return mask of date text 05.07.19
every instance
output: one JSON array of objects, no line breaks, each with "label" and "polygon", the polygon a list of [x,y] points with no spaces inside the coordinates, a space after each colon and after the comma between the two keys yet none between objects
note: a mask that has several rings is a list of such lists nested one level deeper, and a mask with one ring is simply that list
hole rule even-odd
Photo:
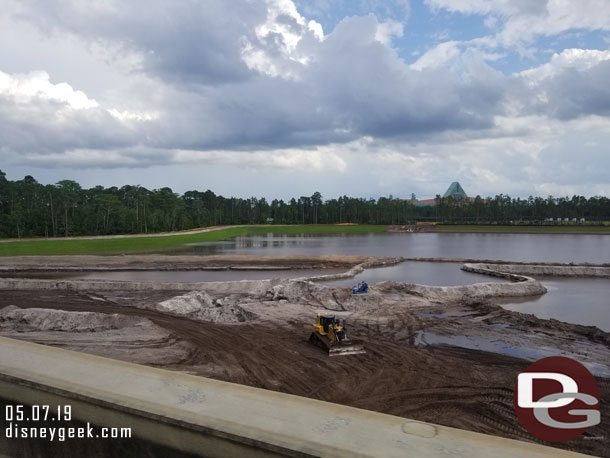
[{"label": "date text 05.07.19", "polygon": [[36,421],[71,421],[72,417],[72,409],[70,405],[19,405],[21,404],[12,405],[8,404],[5,408],[5,420],[11,422]]}]

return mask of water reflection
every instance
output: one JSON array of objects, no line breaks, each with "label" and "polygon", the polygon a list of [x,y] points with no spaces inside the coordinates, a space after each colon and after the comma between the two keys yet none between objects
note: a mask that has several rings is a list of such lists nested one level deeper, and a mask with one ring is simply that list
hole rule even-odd
[{"label": "water reflection", "polygon": [[540,318],[548,319],[552,318],[567,322],[592,326],[596,326],[605,331],[610,332],[610,280],[607,279],[544,277],[540,279],[548,290],[547,294],[531,298],[505,298],[497,301],[504,307],[510,310],[526,313],[531,313]]},{"label": "water reflection", "polygon": [[487,282],[504,282],[505,280],[496,277],[466,272],[461,270],[461,263],[410,262],[404,262],[394,266],[380,268],[368,269],[351,279],[337,280],[325,283],[330,285],[345,286],[353,285],[363,280],[367,281],[370,284],[382,281],[392,281],[430,285],[437,286],[453,286]]},{"label": "water reflection", "polygon": [[428,257],[489,259],[513,261],[576,262],[586,262],[599,263],[610,262],[610,235],[554,234],[438,233],[383,233],[381,234],[332,235],[266,236],[239,236],[226,241],[198,243],[185,246],[186,251],[199,254],[300,255],[312,255],[335,254],[381,256]]}]

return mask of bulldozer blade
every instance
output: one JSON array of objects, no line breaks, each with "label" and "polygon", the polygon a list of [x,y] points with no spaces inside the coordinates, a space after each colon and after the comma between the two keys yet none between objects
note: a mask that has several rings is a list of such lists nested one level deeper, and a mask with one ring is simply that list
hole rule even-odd
[{"label": "bulldozer blade", "polygon": [[329,356],[344,356],[358,354],[365,354],[367,350],[361,349],[331,349],[329,352]]},{"label": "bulldozer blade", "polygon": [[363,344],[357,344],[340,345],[336,345],[329,348],[329,356],[342,356],[358,354],[362,354],[366,353],[366,351]]},{"label": "bulldozer blade", "polygon": [[361,354],[366,353],[363,342],[359,341],[349,341],[341,343],[332,343],[325,337],[313,332],[309,338],[309,342],[327,351],[328,351],[329,356],[343,356],[355,354]]}]

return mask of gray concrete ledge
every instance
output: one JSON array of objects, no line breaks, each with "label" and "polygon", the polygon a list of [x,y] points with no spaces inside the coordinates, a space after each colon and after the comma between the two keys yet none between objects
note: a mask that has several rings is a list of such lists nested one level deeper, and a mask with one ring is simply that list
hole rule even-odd
[{"label": "gray concrete ledge", "polygon": [[4,398],[27,404],[71,404],[75,418],[102,426],[132,427],[134,436],[160,445],[200,456],[224,457],[231,456],[314,456],[337,457],[416,457],[421,458],[445,456],[471,458],[486,457],[556,457],[583,456],[544,446],[489,436],[315,400],[78,353],[0,337],[0,389]]}]

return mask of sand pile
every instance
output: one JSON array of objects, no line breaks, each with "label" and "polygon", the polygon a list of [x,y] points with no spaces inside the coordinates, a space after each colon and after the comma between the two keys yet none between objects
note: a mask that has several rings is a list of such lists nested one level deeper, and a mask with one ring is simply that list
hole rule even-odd
[{"label": "sand pile", "polygon": [[118,314],[107,314],[91,312],[70,312],[62,310],[32,308],[22,309],[12,305],[0,309],[0,330],[8,330],[16,332],[50,331],[71,332],[75,333],[82,332],[96,332],[120,329],[133,326],[142,321],[140,318],[123,316]]},{"label": "sand pile", "polygon": [[402,294],[387,294],[389,291],[383,291],[373,285],[367,294],[353,294],[351,288],[327,286],[307,281],[296,281],[292,280],[285,283],[273,286],[267,292],[266,298],[269,300],[292,303],[305,304],[330,311],[340,312],[345,311],[355,312],[367,310],[373,308],[379,310],[385,306],[394,306],[398,304],[409,306],[413,305],[413,302],[418,302],[417,298],[406,297]]},{"label": "sand pile", "polygon": [[321,291],[322,287],[312,282],[301,280],[298,280],[276,285],[268,289],[266,294],[268,298],[275,301],[284,300],[292,302],[297,302],[311,298],[311,293],[313,288],[317,293]]},{"label": "sand pile", "polygon": [[[337,288],[329,287],[305,280],[292,280],[287,282],[273,286],[267,290],[266,297],[268,300],[279,301],[285,301],[293,303],[304,303],[323,306],[330,309],[336,309],[339,304],[337,301],[341,302],[337,294]],[[349,299],[351,294],[341,294],[341,299]]]},{"label": "sand pile", "polygon": [[20,308],[12,304],[0,309],[0,335],[11,338],[22,339],[41,344],[94,354],[101,356],[133,362],[139,364],[158,364],[159,360],[166,364],[178,364],[188,359],[195,349],[192,345],[179,339],[169,331],[155,324],[150,320],[141,316],[118,314],[107,314],[90,311],[70,311],[40,308]]},{"label": "sand pile", "polygon": [[458,301],[466,299],[478,299],[498,297],[512,297],[540,295],[546,293],[546,289],[539,281],[526,277],[521,277],[524,281],[505,283],[481,283],[469,285],[445,287],[420,285],[387,281],[372,285],[370,292],[366,294],[352,294],[349,288],[335,288],[306,281],[291,281],[276,285],[268,289],[266,296],[268,300],[279,301],[283,300],[293,303],[306,303],[312,305],[318,305],[330,310],[354,311],[367,309],[369,306],[378,307],[385,304],[413,302],[406,299],[422,299],[414,302],[437,301]]},{"label": "sand pile", "polygon": [[182,316],[199,321],[218,323],[238,323],[253,320],[257,315],[244,309],[238,305],[219,298],[214,299],[206,293],[202,291],[192,291],[192,292],[163,301],[156,304],[151,308],[158,311]]},{"label": "sand pile", "polygon": [[423,297],[430,300],[455,301],[466,299],[479,299],[499,297],[520,297],[542,295],[548,291],[539,281],[529,278],[524,281],[507,283],[480,283],[469,285],[440,287],[442,286],[432,286],[394,282],[381,282],[375,285],[378,290],[396,292]]}]

